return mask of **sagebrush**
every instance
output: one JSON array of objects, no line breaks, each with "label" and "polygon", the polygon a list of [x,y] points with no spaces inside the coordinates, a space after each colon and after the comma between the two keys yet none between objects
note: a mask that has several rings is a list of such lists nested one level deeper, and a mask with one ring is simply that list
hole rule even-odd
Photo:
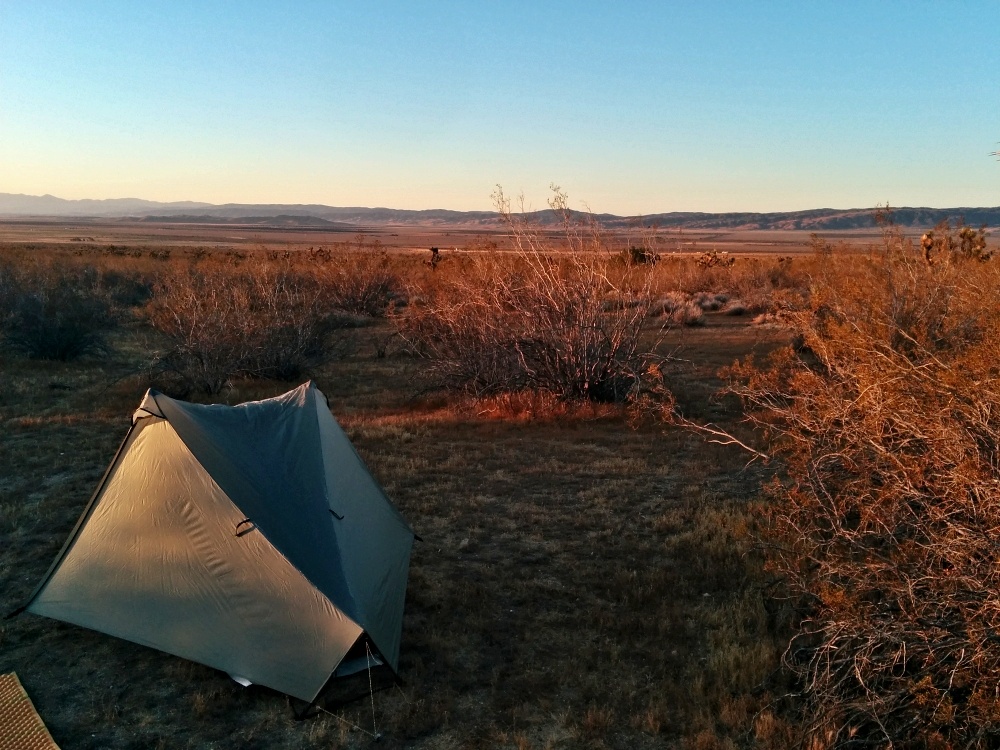
[{"label": "sagebrush", "polygon": [[1000,697],[995,684],[1000,661],[1000,454],[1000,271],[994,263],[981,263],[975,254],[929,257],[898,232],[888,231],[884,246],[868,257],[828,258],[814,275],[808,309],[788,315],[798,340],[764,367],[745,362],[731,371],[752,421],[769,435],[771,452],[782,460],[779,476],[770,487],[773,506],[767,538],[773,568],[780,573],[801,613],[800,631],[785,653],[785,663],[798,678],[805,741],[809,747],[991,748],[1000,743]]}]

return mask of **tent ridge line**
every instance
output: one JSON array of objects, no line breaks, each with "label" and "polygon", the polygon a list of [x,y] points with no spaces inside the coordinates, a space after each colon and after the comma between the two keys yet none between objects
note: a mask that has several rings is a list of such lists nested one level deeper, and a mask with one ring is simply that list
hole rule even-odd
[{"label": "tent ridge line", "polygon": [[[307,409],[308,418],[316,430],[319,465],[323,467],[324,479],[326,474],[326,464],[319,421],[319,408],[317,394],[322,396],[328,413],[330,409],[329,398],[316,385],[311,378],[304,386],[304,393],[307,400],[311,397],[312,402]],[[361,614],[365,621],[368,622],[368,613],[361,610],[361,603],[345,574],[344,579],[347,594],[350,598],[351,608],[353,612]],[[323,481],[323,488],[325,504],[333,517],[339,521],[344,520],[344,515],[333,509],[332,497],[329,496],[327,482]],[[343,554],[338,540],[337,544],[338,562],[343,565]],[[359,622],[357,623],[362,629],[362,636],[366,631],[365,625]],[[334,539],[337,539],[337,532],[334,530]]]}]

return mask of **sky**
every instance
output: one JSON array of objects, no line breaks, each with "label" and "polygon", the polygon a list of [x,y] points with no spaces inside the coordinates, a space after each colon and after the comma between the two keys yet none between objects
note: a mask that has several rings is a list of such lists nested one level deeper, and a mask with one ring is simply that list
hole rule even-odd
[{"label": "sky", "polygon": [[79,198],[136,198],[224,203],[305,203],[421,209],[487,210],[496,185],[542,209],[554,183],[568,193],[572,207],[628,215],[678,211],[787,211],[814,208],[862,208],[875,206],[1000,206],[1000,97],[1000,2],[931,2],[751,2],[590,0],[533,2],[392,2],[340,0],[285,2],[0,0],[0,192]]}]

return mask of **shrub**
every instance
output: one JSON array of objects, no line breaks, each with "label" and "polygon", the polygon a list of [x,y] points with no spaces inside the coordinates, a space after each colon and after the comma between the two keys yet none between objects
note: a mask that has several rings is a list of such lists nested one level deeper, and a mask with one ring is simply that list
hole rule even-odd
[{"label": "shrub", "polygon": [[564,239],[566,250],[559,250],[511,213],[509,203],[499,191],[494,198],[512,233],[515,246],[514,253],[477,253],[449,275],[410,295],[423,301],[394,316],[398,330],[417,352],[429,359],[434,373],[444,385],[481,396],[530,390],[549,393],[561,399],[621,400],[634,389],[649,359],[639,349],[642,324],[650,309],[649,264],[624,266],[589,228],[570,223],[564,195],[558,191],[550,205],[567,219]]},{"label": "shrub", "polygon": [[689,300],[685,304],[673,311],[669,317],[670,322],[676,324],[691,327],[705,325],[705,317],[703,308],[694,300]]},{"label": "shrub", "polygon": [[800,308],[808,294],[809,280],[809,265],[815,260],[811,259],[793,261],[788,257],[764,258],[739,258],[714,251],[695,258],[669,256],[659,265],[657,286],[661,294],[678,292],[695,297],[696,302],[706,311],[715,311],[723,308],[729,299],[739,300],[744,311],[755,314],[791,307]]},{"label": "shrub", "polygon": [[101,277],[101,283],[116,305],[123,308],[127,307],[131,308],[140,307],[145,304],[151,299],[153,292],[153,283],[137,273],[114,270],[105,270]]},{"label": "shrub", "polygon": [[801,628],[785,654],[785,663],[800,679],[808,745],[819,747],[996,747],[1000,739],[1000,703],[995,678],[1000,668],[1000,541],[1000,391],[996,355],[1000,348],[1000,274],[995,266],[957,258],[946,264],[928,264],[919,250],[894,233],[883,252],[870,258],[826,259],[814,279],[809,309],[788,315],[801,342],[780,352],[766,369],[747,362],[732,369],[752,421],[769,435],[772,453],[782,459],[782,470],[769,489],[774,501],[767,537],[773,566],[783,577],[801,608]]},{"label": "shrub", "polygon": [[711,250],[700,255],[696,262],[700,266],[704,268],[721,267],[731,267],[735,262],[735,258],[730,256],[728,252],[720,252],[716,250]]},{"label": "shrub", "polygon": [[660,255],[648,247],[630,245],[626,250],[622,251],[620,256],[627,265],[657,264],[660,260]]},{"label": "shrub", "polygon": [[160,280],[148,309],[149,322],[169,341],[168,349],[157,357],[156,368],[175,374],[184,388],[218,394],[234,377],[294,379],[327,356],[326,339],[330,328],[327,310],[322,301],[322,288],[309,275],[296,272],[288,266],[260,262],[235,269],[195,267]]},{"label": "shrub", "polygon": [[703,311],[716,311],[723,307],[729,299],[728,295],[716,293],[700,292],[694,296],[692,301]]},{"label": "shrub", "polygon": [[101,275],[93,267],[65,268],[42,266],[19,270],[6,266],[0,270],[0,318],[4,348],[34,359],[69,361],[88,354],[103,354],[108,352],[107,335],[119,322],[119,310],[101,282]]},{"label": "shrub", "polygon": [[0,322],[4,322],[14,306],[19,287],[15,269],[10,264],[0,262]]},{"label": "shrub", "polygon": [[358,249],[345,254],[316,253],[311,257],[316,265],[316,274],[323,287],[326,303],[336,309],[350,314],[380,317],[385,315],[390,304],[399,297],[402,284],[398,276],[391,268],[387,254],[376,244],[369,247],[360,242]]},{"label": "shrub", "polygon": [[714,295],[689,295],[683,292],[674,291],[667,293],[656,299],[649,305],[648,314],[652,316],[660,316],[664,318],[671,324],[690,326],[703,325],[705,321],[704,312],[704,307],[701,303],[702,297],[706,300],[714,299]]},{"label": "shrub", "polygon": [[725,287],[735,297],[741,301],[746,312],[757,314],[774,311],[790,303],[796,307],[801,306],[803,299],[807,294],[808,282],[795,273],[790,262],[782,258],[765,262],[755,257],[744,261],[732,271]]}]

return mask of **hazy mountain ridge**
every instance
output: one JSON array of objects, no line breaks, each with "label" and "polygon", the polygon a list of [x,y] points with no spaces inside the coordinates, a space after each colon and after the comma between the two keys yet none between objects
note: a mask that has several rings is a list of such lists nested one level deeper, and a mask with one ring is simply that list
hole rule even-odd
[{"label": "hazy mountain ridge", "polygon": [[241,226],[256,225],[275,227],[296,227],[341,231],[357,231],[358,224],[332,221],[309,214],[292,215],[286,214],[248,216],[242,217],[228,217],[209,214],[193,214],[185,212],[173,214],[157,215],[152,214],[139,217],[130,217],[125,220],[146,223],[232,224]]},{"label": "hazy mountain ridge", "polygon": [[177,202],[159,202],[133,198],[111,199],[90,199],[68,200],[47,194],[42,196],[35,196],[20,194],[0,193],[0,215],[65,216],[115,216],[126,215],[133,212],[141,212],[166,208],[182,210],[212,207],[210,203],[185,201]]},{"label": "hazy mountain ridge", "polygon": [[[379,207],[334,207],[317,204],[212,204],[187,201],[161,202],[131,198],[67,200],[48,195],[40,196],[0,193],[0,217],[26,217],[130,219],[149,222],[251,224],[310,226],[344,229],[359,225],[479,226],[493,228],[501,224],[498,214],[492,211],[410,210]],[[593,217],[609,229],[656,225],[667,228],[750,230],[843,230],[872,228],[875,224],[872,208],[838,209],[822,208],[802,211],[757,213],[753,212],[706,213],[702,212],[667,212],[644,216],[627,217],[610,214],[597,214]],[[903,227],[930,227],[945,219],[955,222],[961,220],[974,226],[1000,227],[1000,207],[918,208],[893,208],[894,220]],[[551,210],[528,213],[526,217],[543,225],[556,225],[561,220]]]}]

